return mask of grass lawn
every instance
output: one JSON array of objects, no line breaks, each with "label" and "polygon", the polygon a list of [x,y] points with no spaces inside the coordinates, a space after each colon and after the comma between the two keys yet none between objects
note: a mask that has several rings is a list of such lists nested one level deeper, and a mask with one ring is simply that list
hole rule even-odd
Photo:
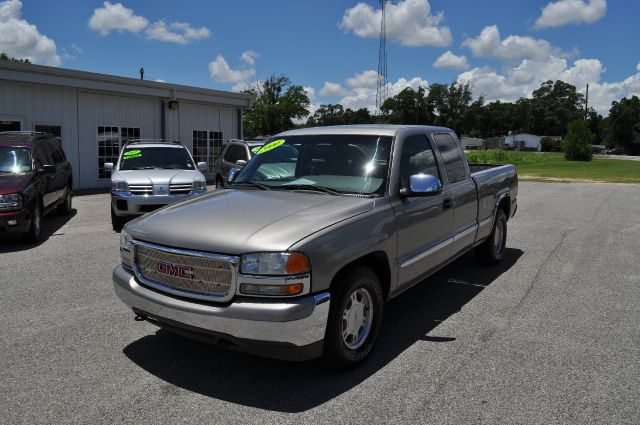
[{"label": "grass lawn", "polygon": [[467,152],[467,157],[470,163],[495,163],[502,164],[511,163],[515,165],[520,179],[527,180],[604,182],[619,183],[640,183],[640,161],[620,160],[594,157],[591,162],[575,161],[566,161],[562,153],[544,153],[491,150],[489,151],[473,151]]}]

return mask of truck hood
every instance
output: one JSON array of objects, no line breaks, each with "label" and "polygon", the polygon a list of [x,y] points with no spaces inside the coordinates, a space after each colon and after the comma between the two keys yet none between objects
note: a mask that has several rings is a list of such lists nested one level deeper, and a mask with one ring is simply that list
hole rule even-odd
[{"label": "truck hood", "polygon": [[196,179],[204,180],[204,176],[197,170],[177,170],[151,169],[149,170],[119,170],[113,173],[112,177],[112,181],[125,181],[130,185],[143,185],[154,184],[158,185],[179,184],[190,184]]},{"label": "truck hood", "polygon": [[22,192],[28,184],[32,177],[32,173],[22,174],[6,174],[2,173],[4,174],[0,174],[0,195]]},{"label": "truck hood", "polygon": [[270,191],[256,190],[224,190],[175,204],[146,215],[126,226],[126,231],[135,239],[172,247],[234,255],[259,251],[284,251],[296,242],[311,234],[336,223],[373,209],[374,199],[274,190]]}]

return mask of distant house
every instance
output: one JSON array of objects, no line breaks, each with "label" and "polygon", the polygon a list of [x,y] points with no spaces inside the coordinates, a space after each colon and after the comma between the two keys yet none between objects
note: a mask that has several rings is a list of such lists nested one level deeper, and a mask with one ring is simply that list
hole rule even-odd
[{"label": "distant house", "polygon": [[561,141],[562,138],[559,136],[540,136],[532,134],[526,133],[520,133],[509,135],[504,137],[504,146],[510,149],[522,151],[536,151],[540,152],[542,148],[540,141],[541,141],[542,137],[548,137],[552,139],[552,140]]},{"label": "distant house", "polygon": [[462,137],[460,140],[462,145],[465,150],[474,150],[485,149],[485,140],[483,139],[467,137]]}]

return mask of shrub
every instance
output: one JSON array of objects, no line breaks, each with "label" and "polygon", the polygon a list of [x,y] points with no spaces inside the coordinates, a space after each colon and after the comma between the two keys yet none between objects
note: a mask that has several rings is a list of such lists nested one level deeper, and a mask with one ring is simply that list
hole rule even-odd
[{"label": "shrub", "polygon": [[589,128],[589,123],[585,120],[574,120],[569,123],[568,127],[568,131],[563,144],[563,150],[565,155],[565,159],[576,161],[592,161],[592,145],[594,137]]},{"label": "shrub", "polygon": [[550,137],[546,136],[545,136],[541,138],[540,142],[541,146],[541,150],[544,152],[558,152],[562,151],[562,146],[560,141],[555,140]]}]

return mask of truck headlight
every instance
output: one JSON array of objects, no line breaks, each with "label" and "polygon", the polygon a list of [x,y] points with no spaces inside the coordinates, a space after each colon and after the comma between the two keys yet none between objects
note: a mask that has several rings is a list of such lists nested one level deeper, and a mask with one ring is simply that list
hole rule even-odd
[{"label": "truck headlight", "polygon": [[206,191],[207,189],[206,185],[206,181],[202,180],[194,180],[192,186],[192,190],[193,192],[198,191]]},{"label": "truck headlight", "polygon": [[22,195],[15,193],[10,194],[0,195],[0,211],[17,210],[22,208]]},{"label": "truck headlight", "polygon": [[123,181],[117,181],[113,182],[112,180],[111,187],[111,191],[114,192],[125,193],[129,192],[129,188],[127,182]]},{"label": "truck headlight", "polygon": [[123,264],[130,268],[134,267],[133,266],[133,259],[132,261],[133,253],[133,240],[131,236],[123,229],[120,234],[120,246],[121,260]]},{"label": "truck headlight", "polygon": [[310,263],[306,255],[298,252],[266,252],[262,253],[253,253],[242,255],[240,270],[242,274],[257,275],[296,275],[310,272]]}]

